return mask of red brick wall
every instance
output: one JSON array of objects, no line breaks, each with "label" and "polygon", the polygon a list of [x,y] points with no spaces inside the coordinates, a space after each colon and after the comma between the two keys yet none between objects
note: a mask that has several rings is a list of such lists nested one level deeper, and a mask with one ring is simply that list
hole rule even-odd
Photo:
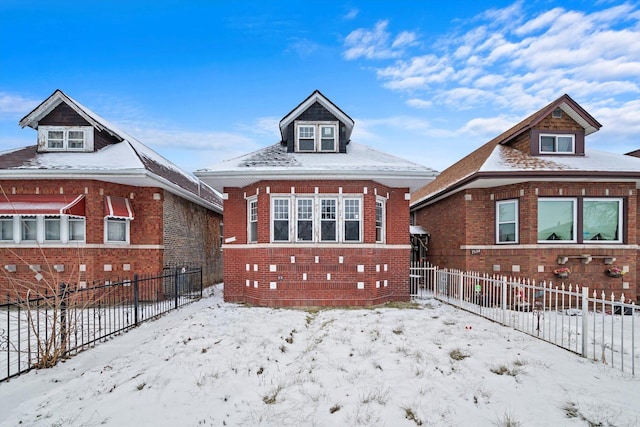
[{"label": "red brick wall", "polygon": [[[638,255],[635,246],[638,242],[637,227],[637,217],[639,210],[637,194],[634,183],[591,183],[569,182],[543,183],[530,182],[494,188],[466,190],[416,211],[416,224],[424,226],[431,234],[427,256],[429,261],[442,267],[526,277],[537,280],[559,282],[552,272],[558,266],[557,256],[577,256],[588,254],[595,256],[589,264],[583,263],[581,258],[570,258],[566,265],[573,271],[568,281],[589,287],[591,291],[621,294],[633,299],[637,299]],[[537,198],[549,196],[582,197],[623,197],[626,201],[627,212],[624,220],[627,236],[624,244],[593,245],[589,244],[537,244]],[[495,201],[515,198],[519,199],[519,245],[495,245]],[[605,275],[604,256],[616,258],[615,266],[628,266],[630,271],[621,278],[610,278]]]},{"label": "red brick wall", "polygon": [[[225,238],[234,240],[225,244],[224,272],[225,300],[272,306],[303,305],[371,305],[396,300],[404,301],[409,299],[408,272],[410,254],[408,201],[404,199],[407,188],[389,188],[372,181],[295,181],[260,182],[245,188],[225,188],[228,198],[225,202]],[[343,194],[363,194],[363,244],[294,243],[270,244],[270,194],[290,194],[293,186],[296,194],[314,194],[317,186],[318,194],[338,194],[341,188]],[[247,244],[247,202],[245,198],[258,194],[258,244]],[[386,244],[375,244],[375,210],[376,194],[388,198],[386,205]]]},{"label": "red brick wall", "polygon": [[[86,216],[86,243],[52,244],[0,243],[0,294],[4,294],[10,287],[24,289],[31,287],[41,289],[47,286],[47,281],[55,283],[62,281],[73,283],[109,280],[113,281],[122,278],[130,278],[135,273],[142,275],[157,274],[163,270],[163,190],[158,188],[129,186],[92,180],[23,180],[17,181],[5,180],[0,182],[0,193],[13,194],[61,194],[85,194]],[[104,244],[104,199],[106,195],[130,198],[129,199],[136,218],[130,223],[130,245]],[[28,268],[32,265],[41,265],[41,272],[44,277],[41,281],[34,280],[35,273]],[[53,270],[53,265],[64,265],[64,272],[59,273]],[[4,265],[16,265],[16,273],[8,272]],[[160,194],[160,199],[154,199],[154,194]]]}]

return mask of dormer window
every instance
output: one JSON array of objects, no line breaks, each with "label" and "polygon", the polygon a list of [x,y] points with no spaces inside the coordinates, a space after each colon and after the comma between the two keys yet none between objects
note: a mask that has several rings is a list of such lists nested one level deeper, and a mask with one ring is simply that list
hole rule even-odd
[{"label": "dormer window", "polygon": [[561,134],[557,135],[549,134],[540,134],[539,147],[539,151],[541,154],[554,153],[571,154],[575,153],[575,135],[571,134]]},{"label": "dormer window", "polygon": [[296,135],[296,152],[337,152],[338,145],[337,136],[338,124],[335,122],[297,122],[295,127]]},{"label": "dormer window", "polygon": [[41,126],[38,128],[39,138],[39,151],[93,151],[93,127],[89,126]]}]

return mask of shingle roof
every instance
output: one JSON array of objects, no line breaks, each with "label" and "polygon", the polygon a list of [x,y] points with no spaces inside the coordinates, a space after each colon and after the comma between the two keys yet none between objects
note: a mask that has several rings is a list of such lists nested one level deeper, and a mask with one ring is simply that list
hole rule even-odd
[{"label": "shingle roof", "polygon": [[38,121],[62,102],[70,106],[100,131],[105,131],[123,141],[92,152],[86,153],[58,152],[38,153],[36,145],[12,150],[0,153],[0,177],[16,178],[25,176],[56,177],[73,174],[83,176],[87,178],[132,185],[157,186],[213,210],[222,212],[222,201],[220,196],[211,188],[197,178],[184,171],[128,134],[57,89],[53,94],[20,121],[21,126],[29,126],[37,129]]},{"label": "shingle roof", "polygon": [[445,170],[432,182],[412,193],[411,206],[415,207],[452,193],[482,178],[494,178],[502,177],[502,183],[507,179],[532,179],[545,177],[549,179],[571,176],[600,176],[620,177],[624,176],[634,179],[640,178],[640,159],[626,155],[586,150],[584,156],[549,155],[535,156],[516,149],[507,145],[510,141],[533,128],[556,108],[560,108],[585,129],[585,135],[596,131],[602,126],[598,122],[567,95],[565,94],[464,157]]}]

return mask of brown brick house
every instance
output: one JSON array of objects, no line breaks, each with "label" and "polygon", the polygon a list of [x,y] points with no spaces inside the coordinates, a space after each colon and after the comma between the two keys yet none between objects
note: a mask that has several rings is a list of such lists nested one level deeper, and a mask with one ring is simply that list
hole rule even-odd
[{"label": "brown brick house", "polygon": [[[559,98],[479,148],[444,171],[433,181],[412,194],[411,205],[412,220],[430,231],[428,260],[443,267],[519,276],[535,279],[559,282],[553,271],[567,266],[572,272],[566,281],[586,286],[592,290],[621,293],[632,299],[637,298],[638,256],[638,189],[640,185],[640,159],[631,156],[591,150],[585,144],[585,137],[599,129],[601,124],[566,94]],[[626,272],[622,277],[609,277],[606,273],[610,267],[618,267]]]},{"label": "brown brick house", "polygon": [[43,280],[64,280],[82,284],[98,280],[112,280],[129,277],[133,274],[157,274],[167,267],[198,264],[204,267],[205,283],[213,283],[222,279],[222,258],[220,248],[220,235],[222,215],[222,200],[215,191],[57,89],[53,94],[20,121],[22,127],[31,127],[37,131],[37,144],[0,153],[0,290],[5,290],[12,284],[23,283],[29,286]]},{"label": "brown brick house", "polygon": [[194,173],[224,195],[225,225],[224,296],[226,300],[273,306],[298,305],[369,305],[395,300],[406,300],[409,296],[409,193],[435,177],[433,170],[350,141],[354,121],[318,91],[314,92],[280,121],[281,142]]}]

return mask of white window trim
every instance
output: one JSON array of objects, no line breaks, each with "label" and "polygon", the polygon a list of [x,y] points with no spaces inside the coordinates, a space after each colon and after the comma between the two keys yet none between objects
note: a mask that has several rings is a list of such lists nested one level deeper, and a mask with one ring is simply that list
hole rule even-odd
[{"label": "white window trim", "polygon": [[[292,205],[295,201],[295,197],[288,197],[277,196],[271,197],[270,210],[270,231],[271,237],[270,239],[272,243],[280,243],[291,242],[293,237],[292,216]],[[286,200],[288,203],[288,240],[274,240],[275,210],[275,200]]]},{"label": "white window trim", "polygon": [[[573,222],[572,239],[568,240],[536,240],[540,244],[558,244],[577,243],[578,227],[578,219],[577,214],[578,202],[577,198],[544,197],[539,197],[537,202],[543,201],[558,202],[565,201],[573,201]],[[536,236],[537,236],[539,225],[537,218],[536,219]],[[539,210],[539,203],[537,207]]]},{"label": "white window trim", "polygon": [[252,203],[256,203],[256,225],[258,221],[259,215],[257,197],[246,198],[247,202],[247,243],[257,243],[258,239],[257,232],[257,224],[256,226],[256,233],[255,240],[251,240],[251,207]]},{"label": "white window trim", "polygon": [[[294,198],[295,206],[293,210],[295,215],[294,218],[295,222],[294,233],[294,241],[302,243],[309,243],[314,241],[315,234],[316,220],[316,214],[315,203],[313,197],[304,197],[302,196]],[[298,202],[302,200],[311,200],[311,205],[312,209],[311,214],[311,219],[305,219],[302,221],[311,221],[312,225],[312,236],[311,240],[303,240],[299,239],[299,229],[298,224],[300,220],[298,217],[299,209]]]},{"label": "white window trim", "polygon": [[378,203],[381,203],[382,207],[382,217],[381,236],[381,240],[377,240],[377,217],[376,220],[376,243],[385,243],[386,241],[386,199],[381,197],[377,197],[376,200],[376,216],[377,214],[377,209]]},{"label": "white window trim", "polygon": [[[519,244],[519,203],[518,199],[508,199],[506,200],[501,200],[496,202],[495,213],[495,238],[496,244],[502,245],[515,244]],[[507,222],[500,222],[499,213],[499,206],[505,204],[515,204],[515,241],[500,241],[499,225],[511,223],[511,221]]]},{"label": "white window trim", "polygon": [[[314,152],[323,153],[335,153],[339,151],[339,129],[337,121],[296,121],[294,127],[295,137],[294,135],[295,143],[295,152],[308,153]],[[312,125],[314,128],[314,150],[300,150],[299,141],[299,127],[307,127]],[[321,143],[322,138],[321,131],[325,127],[334,127],[334,132],[335,144],[333,150],[322,150]]]},{"label": "white window trim", "polygon": [[[333,243],[356,244],[361,244],[364,240],[363,234],[364,224],[364,198],[362,194],[299,194],[295,195],[287,194],[271,194],[270,205],[270,243],[294,243],[307,244],[314,243],[329,244]],[[313,199],[313,240],[301,241],[297,240],[297,199]],[[320,240],[321,222],[321,199],[331,199],[336,200],[336,240]],[[274,211],[275,203],[272,202],[277,199],[285,199],[289,200],[289,238],[287,241],[279,240],[274,240]],[[344,210],[344,201],[349,199],[354,200],[359,200],[359,240],[353,240],[345,241],[344,236],[344,225],[345,221]]]},{"label": "white window trim", "polygon": [[[94,128],[91,126],[43,126],[38,126],[38,143],[40,151],[55,152],[92,152],[94,148]],[[82,131],[84,134],[84,144],[83,148],[73,148],[69,147],[69,139],[68,137],[69,131]],[[63,148],[53,148],[48,145],[48,131],[63,131]]]},{"label": "white window trim", "polygon": [[2,215],[4,216],[0,216],[0,220],[4,221],[11,222],[12,230],[12,238],[10,239],[1,239],[1,236],[0,238],[0,242],[4,242],[7,243],[11,242],[15,242],[16,238],[16,224],[15,217],[11,215]]},{"label": "white window trim", "polygon": [[[73,216],[68,216],[68,218],[66,222],[66,231],[63,235],[63,239],[66,239],[65,243],[66,242],[76,243],[79,242],[86,242],[86,219],[85,217]],[[82,220],[83,228],[83,239],[81,240],[73,240],[71,239],[69,234],[71,229],[70,224],[72,221],[80,220],[81,219]]]},{"label": "white window trim", "polygon": [[583,234],[582,239],[582,243],[591,245],[596,244],[619,243],[623,243],[624,233],[624,217],[623,213],[624,205],[622,198],[592,197],[583,197],[583,203],[582,208],[584,211],[584,202],[592,201],[613,202],[618,202],[618,239],[614,240],[584,240],[584,212],[583,215],[583,221],[582,230]]},{"label": "white window trim", "polygon": [[[564,134],[544,133],[539,134],[539,153],[543,154],[566,155],[575,154],[576,150],[575,141],[575,134]],[[557,151],[557,137],[570,137],[572,142],[572,147],[571,151]],[[554,147],[554,151],[543,151],[542,146],[542,137],[554,137],[555,139]]]},{"label": "white window trim", "polygon": [[124,218],[110,217],[105,217],[103,221],[104,243],[107,244],[119,244],[126,245],[130,244],[130,225],[131,219],[124,219],[125,223],[125,241],[116,240],[112,241],[113,240],[108,240],[108,221],[114,219],[122,220]]}]

